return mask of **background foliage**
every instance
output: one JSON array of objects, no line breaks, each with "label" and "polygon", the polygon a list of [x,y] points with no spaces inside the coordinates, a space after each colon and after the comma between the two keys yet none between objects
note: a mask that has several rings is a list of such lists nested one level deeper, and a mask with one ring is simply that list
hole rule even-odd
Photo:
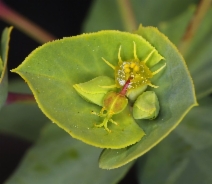
[{"label": "background foliage", "polygon": [[[212,77],[211,68],[212,57],[210,53],[212,46],[212,28],[210,19],[212,12],[210,8],[198,28],[197,31],[184,55],[185,59],[194,82],[199,104],[199,106],[190,111],[186,117],[174,131],[163,141],[142,157],[138,159],[136,163],[138,183],[173,183],[212,183],[212,178],[210,173],[212,164],[211,155],[212,148],[211,135],[211,93],[212,87],[210,82]],[[131,165],[127,165],[118,169],[107,172],[96,168],[97,164],[90,162],[99,154],[99,150],[72,139],[67,139],[67,135],[50,123],[46,119],[40,112],[35,105],[23,104],[13,104],[8,106],[4,106],[0,113],[0,131],[16,135],[28,140],[37,142],[30,148],[17,170],[6,183],[16,183],[24,181],[29,181],[29,178],[33,178],[35,183],[54,181],[63,183],[69,181],[70,173],[80,173],[79,177],[76,177],[75,181],[85,182],[90,181],[94,183],[117,183],[126,173],[130,169]],[[133,0],[131,4],[136,18],[136,24],[141,23],[146,26],[147,25],[157,26],[172,41],[180,48],[180,43],[190,21],[194,14],[198,1],[193,0],[179,1],[175,0],[145,1],[146,0],[137,1]],[[118,3],[112,0],[95,0],[85,22],[83,32],[90,32],[107,29],[129,30],[129,25],[125,24],[123,12]],[[21,82],[15,82],[9,84],[9,91],[23,92],[27,92],[26,86]],[[78,172],[77,168],[84,168],[85,163],[93,165],[87,169],[82,169]],[[71,171],[66,173],[58,169],[58,166]],[[68,150],[69,146],[65,145],[72,145],[73,150]],[[54,154],[50,150],[53,148],[57,149]],[[54,156],[62,158],[55,161]],[[86,174],[89,171],[96,174]],[[20,115],[24,110],[25,116]],[[64,153],[56,151],[62,149]],[[29,172],[27,177],[24,173]],[[91,179],[91,175],[96,177]],[[82,155],[86,153],[86,156]]]}]

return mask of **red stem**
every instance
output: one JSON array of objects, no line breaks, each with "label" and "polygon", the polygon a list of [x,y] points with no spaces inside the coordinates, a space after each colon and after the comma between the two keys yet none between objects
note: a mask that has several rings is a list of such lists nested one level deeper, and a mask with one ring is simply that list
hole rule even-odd
[{"label": "red stem", "polygon": [[121,91],[120,92],[121,95],[125,96],[126,93],[129,85],[132,78],[129,78],[126,82]]},{"label": "red stem", "polygon": [[30,94],[22,94],[10,92],[9,91],[6,103],[6,105],[12,104],[18,102],[35,102],[34,96]]},{"label": "red stem", "polygon": [[37,25],[29,20],[12,9],[5,4],[0,0],[0,19],[1,19],[9,24],[13,25],[14,26],[24,32],[31,37],[40,43],[45,43],[52,40],[56,39],[55,37]]}]

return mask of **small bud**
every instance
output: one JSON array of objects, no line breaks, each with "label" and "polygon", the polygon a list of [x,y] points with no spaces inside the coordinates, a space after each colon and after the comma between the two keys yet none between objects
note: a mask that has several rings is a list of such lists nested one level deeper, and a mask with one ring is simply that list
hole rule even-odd
[{"label": "small bud", "polygon": [[159,108],[160,110],[158,99],[154,91],[147,91],[143,93],[142,93],[135,102],[133,108],[133,117],[136,119],[155,119],[157,116],[159,112]]}]

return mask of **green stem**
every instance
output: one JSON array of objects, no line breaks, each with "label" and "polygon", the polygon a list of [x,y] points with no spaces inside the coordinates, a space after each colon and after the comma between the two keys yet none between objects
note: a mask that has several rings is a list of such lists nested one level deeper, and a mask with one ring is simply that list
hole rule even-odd
[{"label": "green stem", "polygon": [[137,25],[135,17],[131,4],[129,0],[117,0],[118,5],[122,19],[126,32],[127,31],[131,32],[137,29],[138,25]]},{"label": "green stem", "polygon": [[9,92],[8,95],[7,99],[6,104],[7,105],[19,102],[25,103],[28,102],[32,102],[34,103],[35,101],[34,96],[30,94],[25,94],[15,93]]},{"label": "green stem", "polygon": [[192,19],[188,25],[188,26],[179,46],[179,50],[184,56],[186,55],[191,42],[202,21],[202,20],[209,9],[211,4],[212,0],[200,0],[199,4],[194,15]]},{"label": "green stem", "polygon": [[13,25],[19,29],[24,32],[35,40],[39,42],[39,43],[43,43],[56,39],[55,37],[44,30],[37,25],[33,23],[29,20],[25,18],[21,15],[16,12],[7,6],[1,1],[0,2],[0,19],[12,25]]}]

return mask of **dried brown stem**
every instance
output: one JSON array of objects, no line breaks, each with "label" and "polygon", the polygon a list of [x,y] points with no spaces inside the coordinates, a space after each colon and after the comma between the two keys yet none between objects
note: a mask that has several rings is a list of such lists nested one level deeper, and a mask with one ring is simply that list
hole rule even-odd
[{"label": "dried brown stem", "polygon": [[125,30],[131,32],[137,29],[137,25],[136,20],[132,7],[130,0],[117,0],[117,1],[120,11],[123,23],[124,23]]},{"label": "dried brown stem", "polygon": [[193,17],[189,24],[178,48],[179,48],[180,52],[184,55],[186,55],[188,49],[192,40],[192,39],[195,35],[195,34],[198,29],[200,25],[202,20],[209,9],[211,4],[212,0],[200,0],[199,4]]}]

